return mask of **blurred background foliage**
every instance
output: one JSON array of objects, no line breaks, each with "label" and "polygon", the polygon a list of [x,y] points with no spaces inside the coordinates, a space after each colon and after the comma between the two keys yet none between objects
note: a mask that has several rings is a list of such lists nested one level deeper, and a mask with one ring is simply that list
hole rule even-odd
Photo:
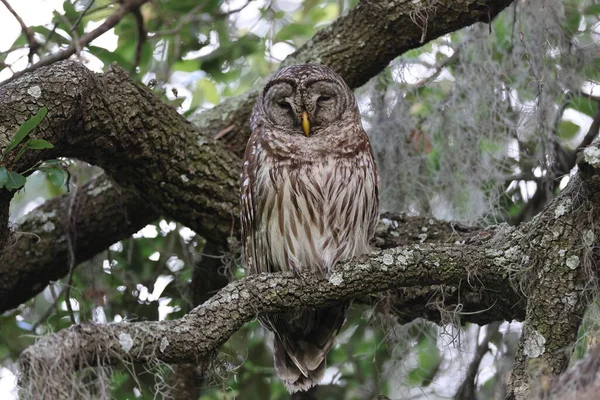
[{"label": "blurred background foliage", "polygon": [[[566,183],[574,171],[574,151],[594,139],[600,122],[600,3],[587,0],[518,0],[489,25],[480,24],[445,36],[396,58],[387,69],[357,91],[365,127],[372,139],[382,178],[383,209],[483,225],[504,222],[516,224],[533,218]],[[357,1],[273,0],[156,0],[143,6],[139,14],[128,14],[118,25],[75,55],[92,69],[100,72],[114,61],[188,117],[195,116],[226,98],[244,93],[277,69],[279,63],[318,31],[354,5]],[[176,222],[161,219],[78,266],[72,277],[54,283],[34,299],[0,316],[0,391],[4,399],[15,386],[15,359],[39,336],[85,321],[100,323],[178,318],[211,293],[193,293],[191,280],[206,280],[214,292],[224,279],[244,276],[238,258],[209,251],[210,243]],[[519,323],[503,322],[483,327],[455,324],[440,326],[421,320],[399,325],[383,298],[375,307],[371,301],[357,301],[330,357],[326,378],[318,393],[322,399],[385,399],[500,398],[521,328]],[[269,334],[256,321],[244,326],[219,351],[201,382],[200,399],[276,399],[289,397],[274,374]],[[55,9],[42,24],[30,24],[35,43],[20,28],[14,29],[14,41],[0,51],[0,81],[47,54],[56,53],[99,25],[119,6],[112,0],[56,0]],[[77,160],[62,160],[70,175],[67,185],[58,185],[45,174],[34,173],[13,200],[10,219],[14,222],[46,200],[75,189],[103,171]],[[169,366],[128,366],[107,371],[113,398],[168,398],[173,377]],[[598,312],[596,304],[587,313],[573,358],[581,357],[588,345],[596,341]],[[416,16],[436,11],[428,4],[415,15],[415,25],[422,22]],[[64,299],[69,279],[72,316]],[[220,264],[218,278],[206,270]],[[25,20],[31,9],[21,12]],[[18,10],[18,1],[8,1]],[[463,383],[474,382],[473,390]],[[476,373],[468,374],[470,364]]]}]

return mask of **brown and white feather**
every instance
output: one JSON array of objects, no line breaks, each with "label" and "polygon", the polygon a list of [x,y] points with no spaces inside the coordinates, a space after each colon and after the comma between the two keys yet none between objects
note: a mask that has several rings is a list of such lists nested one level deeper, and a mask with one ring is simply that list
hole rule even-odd
[{"label": "brown and white feather", "polygon": [[[369,140],[362,127],[354,95],[340,77],[326,67],[314,64],[288,67],[271,79],[257,101],[251,120],[252,133],[246,149],[241,179],[241,212],[244,258],[249,274],[284,271],[309,271],[319,274],[327,274],[334,269],[337,263],[368,251],[369,241],[373,235],[379,214],[378,177]],[[275,368],[290,391],[305,390],[319,382],[324,373],[325,359],[344,320],[348,302],[323,309],[305,310],[289,315],[260,316],[261,322],[275,334]],[[303,96],[304,82],[318,82],[322,80],[340,90],[334,112],[339,112],[339,117],[315,129],[315,134],[307,136],[290,132],[273,123],[265,109],[270,104],[264,98],[270,87],[280,82],[294,87],[300,102],[310,103]]]}]

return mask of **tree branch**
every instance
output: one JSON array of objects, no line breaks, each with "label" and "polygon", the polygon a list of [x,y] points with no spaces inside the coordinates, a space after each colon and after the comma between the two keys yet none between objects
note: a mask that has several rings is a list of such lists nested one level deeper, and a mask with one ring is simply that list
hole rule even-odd
[{"label": "tree branch", "polygon": [[11,14],[15,17],[27,39],[29,47],[29,52],[28,56],[29,60],[29,64],[33,62],[33,57],[40,45],[35,39],[33,31],[25,24],[23,20],[10,5],[7,0],[0,0]]},{"label": "tree branch", "polygon": [[[567,366],[570,356],[568,349],[575,341],[585,308],[597,293],[597,265],[598,253],[597,240],[599,232],[595,222],[599,218],[600,190],[600,142],[594,142],[579,154],[577,163],[580,173],[572,178],[565,190],[545,208],[542,214],[534,217],[529,225],[541,220],[548,220],[546,227],[540,227],[537,236],[526,238],[541,253],[538,267],[525,270],[521,280],[521,289],[527,298],[526,317],[512,373],[509,382],[507,399],[531,399],[531,382],[539,379],[540,372],[555,375],[562,373]],[[563,219],[566,214],[572,214],[574,218]],[[552,218],[563,223],[551,223]]]},{"label": "tree branch", "polygon": [[0,86],[12,81],[26,73],[34,71],[39,68],[44,66],[48,66],[62,60],[66,60],[78,50],[86,46],[94,40],[118,24],[126,14],[139,8],[150,0],[123,0],[117,10],[112,14],[98,27],[82,36],[78,41],[73,43],[67,48],[59,52],[50,55],[42,59],[35,64],[20,71],[14,73],[11,77],[0,83]]}]

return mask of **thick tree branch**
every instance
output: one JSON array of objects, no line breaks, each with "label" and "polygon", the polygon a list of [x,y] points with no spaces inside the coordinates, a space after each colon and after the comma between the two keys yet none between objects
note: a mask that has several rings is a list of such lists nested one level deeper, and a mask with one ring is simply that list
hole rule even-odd
[{"label": "thick tree branch", "polygon": [[[508,388],[507,399],[527,399],[532,397],[531,382],[539,381],[540,373],[559,374],[567,367],[570,355],[569,349],[575,341],[585,308],[597,293],[597,265],[598,253],[597,240],[599,233],[596,223],[599,217],[600,193],[600,142],[596,142],[583,150],[578,157],[579,174],[571,179],[569,184],[559,197],[552,201],[542,214],[534,217],[530,225],[542,220],[553,218],[563,222],[542,227],[535,236],[526,239],[538,252],[539,266],[524,270],[521,281],[521,288],[527,299],[526,318]],[[562,218],[569,213],[575,218]]]},{"label": "thick tree branch", "polygon": [[[52,142],[56,147],[45,151],[28,151],[17,162],[12,151],[5,159],[5,165],[9,170],[26,171],[42,160],[62,156],[77,158],[102,166],[120,186],[141,195],[142,201],[126,195],[127,204],[120,203],[124,209],[155,210],[147,216],[163,215],[177,220],[193,228],[201,235],[223,241],[231,234],[237,218],[237,185],[239,161],[212,139],[206,137],[170,107],[160,102],[148,89],[137,86],[123,70],[116,68],[97,76],[78,63],[66,61],[40,70],[0,88],[0,147],[4,148],[22,120],[35,113],[43,106],[49,109],[47,116],[31,135]],[[10,297],[27,284],[8,279],[0,281],[2,302],[11,302]],[[93,254],[98,248],[85,248],[101,233],[91,233],[82,227],[82,236],[78,236],[79,254]],[[0,267],[2,275],[8,277],[25,277],[21,274],[14,273],[15,265],[7,262],[13,256],[4,250]],[[19,247],[14,247],[26,251],[17,256],[18,264],[34,265],[39,255]],[[65,268],[60,257],[55,260],[44,257],[47,262],[34,268],[56,271]],[[35,293],[43,287],[51,277],[46,273],[38,275],[36,288],[29,293]],[[122,229],[111,230],[124,235],[136,232],[142,225],[124,225]],[[54,253],[63,254],[67,245],[58,232],[51,240],[61,246]],[[83,219],[102,219],[103,213],[89,207],[87,211],[93,210],[97,217],[74,216]],[[48,218],[43,212],[31,215],[33,220]],[[76,199],[82,203],[95,203],[97,199]],[[70,198],[60,201],[61,208],[71,203]],[[43,230],[27,232],[47,237]],[[123,214],[114,213],[118,222],[125,219]],[[146,223],[148,219],[139,219],[138,224]],[[107,223],[99,223],[98,228],[106,227]],[[106,239],[111,243],[121,238]]]},{"label": "thick tree branch", "polygon": [[[19,224],[12,247],[2,255],[0,266],[0,311],[5,311],[15,307],[41,291],[49,282],[60,279],[68,272],[68,249],[64,225],[72,198],[72,193],[63,197],[52,199],[24,218]],[[74,249],[77,263],[88,259],[106,248],[118,238],[125,238],[159,217],[158,212],[141,200],[135,192],[120,188],[103,175],[96,178],[77,191],[77,206],[72,220],[76,221],[77,245]],[[402,290],[386,301],[393,301],[400,318],[406,322],[422,316],[435,320],[440,317],[439,308],[457,307],[456,311],[475,312],[493,305],[494,313],[485,314],[480,317],[494,320],[512,315],[513,303],[498,299],[493,292],[475,290],[471,288],[436,287]],[[494,229],[480,230],[449,222],[443,222],[429,218],[409,217],[403,214],[383,213],[373,244],[383,249],[404,245],[426,243],[478,243],[490,238]],[[104,210],[100,213],[94,212],[90,214],[89,210]],[[198,286],[207,283],[197,279]]]},{"label": "thick tree branch", "polygon": [[[16,162],[12,151],[4,160],[8,169],[19,171],[27,170],[41,160],[63,156],[81,159],[102,167],[121,186],[135,189],[152,207],[189,226],[196,227],[199,234],[224,239],[230,233],[233,222],[237,216],[237,200],[238,160],[214,141],[206,137],[172,108],[164,104],[146,88],[138,86],[121,68],[112,68],[106,74],[96,75],[77,62],[64,61],[47,68],[42,68],[24,78],[4,86],[0,91],[1,132],[0,147],[4,147],[19,124],[20,119],[44,107],[49,109],[47,116],[31,135],[52,142],[55,147],[44,151],[28,151]],[[21,115],[15,115],[15,110],[22,110]]]},{"label": "thick tree branch", "polygon": [[[76,263],[90,258],[114,243],[114,237],[120,238],[129,236],[157,218],[158,214],[133,191],[120,188],[103,175],[67,195],[50,200],[38,208],[35,213],[27,214],[16,228],[13,242],[2,255],[0,267],[2,278],[0,285],[0,310],[4,311],[16,307],[44,289],[48,283],[64,276],[69,272],[68,247],[65,222],[70,220],[75,221],[75,226],[71,228],[77,233],[77,244],[74,249]],[[69,218],[70,205],[76,203],[73,218]],[[102,210],[101,214],[95,210]]]}]

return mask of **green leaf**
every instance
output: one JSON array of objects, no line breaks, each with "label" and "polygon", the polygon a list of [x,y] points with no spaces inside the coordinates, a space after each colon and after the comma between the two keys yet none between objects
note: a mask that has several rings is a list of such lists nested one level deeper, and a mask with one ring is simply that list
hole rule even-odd
[{"label": "green leaf", "polygon": [[50,182],[56,187],[60,187],[64,186],[66,182],[68,177],[68,173],[64,170],[60,168],[45,168],[47,167],[39,169],[45,173]]},{"label": "green leaf", "polygon": [[125,57],[121,53],[118,48],[114,53],[104,48],[96,46],[90,45],[86,47],[92,54],[100,59],[104,64],[107,67],[114,62],[127,69],[130,68],[132,63]]},{"label": "green leaf", "polygon": [[198,61],[198,60],[193,59],[191,60],[180,60],[175,62],[173,66],[173,69],[184,72],[194,72],[199,70],[200,69],[200,65]]},{"label": "green leaf", "polygon": [[13,149],[34,129],[39,125],[42,120],[46,115],[48,110],[46,107],[42,107],[36,114],[23,123],[11,141],[6,148],[3,154],[7,153]]},{"label": "green leaf", "polygon": [[570,121],[565,120],[561,120],[558,125],[558,136],[562,139],[569,140],[575,137],[580,128],[580,126]]},{"label": "green leaf", "polygon": [[311,10],[319,4],[319,0],[305,0],[303,4],[303,15],[307,15]]},{"label": "green leaf", "polygon": [[187,98],[182,97],[171,100],[168,100],[168,102],[173,108],[177,109],[182,106],[182,105],[186,99]]},{"label": "green leaf", "polygon": [[4,187],[6,183],[8,180],[8,172],[6,168],[4,167],[0,167],[0,188]]},{"label": "green leaf", "polygon": [[6,183],[5,186],[8,190],[15,190],[20,188],[23,187],[26,181],[26,178],[22,175],[14,171],[8,171],[8,178]]},{"label": "green leaf", "polygon": [[52,31],[52,30],[44,26],[40,25],[41,26],[33,26],[29,28],[34,32],[43,35],[46,40],[51,36],[51,42],[54,43],[67,45],[70,44],[70,40],[66,37],[61,30],[57,31],[56,30]]},{"label": "green leaf", "polygon": [[54,148],[54,145],[47,141],[42,139],[29,139],[26,146],[32,149],[41,149]]}]

